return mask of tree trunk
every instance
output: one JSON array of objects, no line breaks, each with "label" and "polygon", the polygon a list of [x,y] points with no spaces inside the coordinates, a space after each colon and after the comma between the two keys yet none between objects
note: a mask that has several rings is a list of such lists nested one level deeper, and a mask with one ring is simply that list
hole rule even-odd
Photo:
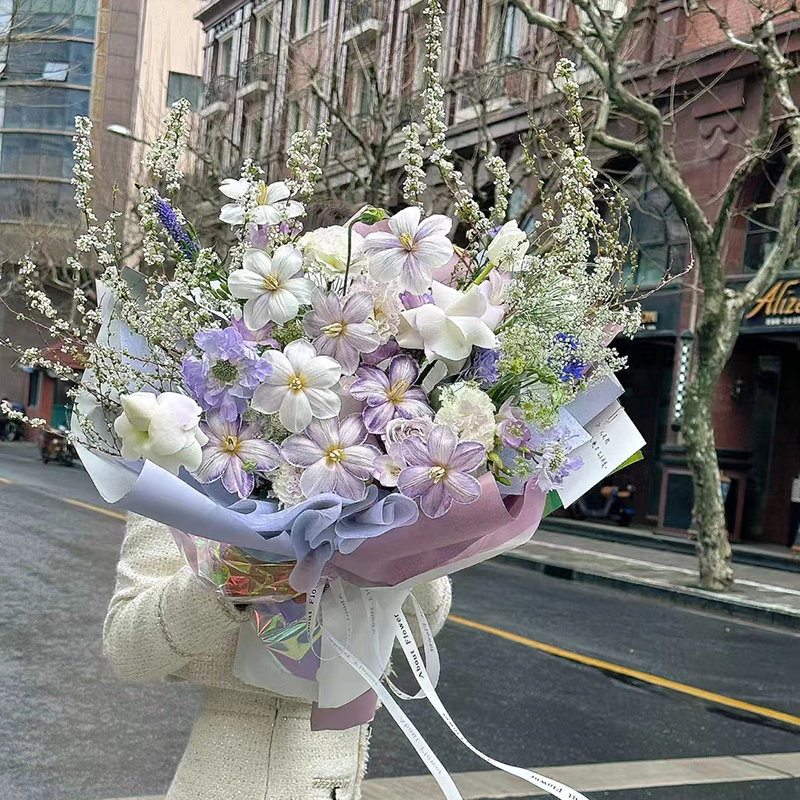
[{"label": "tree trunk", "polygon": [[717,591],[729,590],[734,581],[731,553],[725,516],[713,423],[713,410],[714,389],[728,360],[737,336],[740,315],[730,302],[722,301],[716,314],[705,311],[697,330],[695,365],[691,381],[687,388],[683,424],[683,431],[689,465],[692,472],[694,485],[694,518],[698,536],[697,545],[701,588]]}]

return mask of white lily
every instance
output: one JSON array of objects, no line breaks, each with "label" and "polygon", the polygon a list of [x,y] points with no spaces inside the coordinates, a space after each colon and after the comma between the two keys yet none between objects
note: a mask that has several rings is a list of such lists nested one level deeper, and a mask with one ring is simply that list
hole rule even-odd
[{"label": "white lily", "polygon": [[[260,181],[257,185],[257,205],[254,222],[258,225],[275,225],[285,219],[297,217],[303,214],[305,209],[302,203],[289,199],[291,192],[286,183],[281,181],[270,184]],[[248,180],[224,179],[219,189],[225,196],[237,201],[241,201],[250,189],[251,184]],[[225,204],[220,211],[220,220],[231,225],[241,225],[245,223],[245,208],[241,202]]]},{"label": "white lily", "polygon": [[396,340],[401,347],[412,349],[424,349],[427,358],[432,361],[437,358],[455,362],[466,359],[474,346],[493,348],[496,344],[495,334],[482,318],[487,313],[487,300],[475,285],[466,292],[462,292],[435,281],[432,286],[433,304],[426,304],[403,312]]},{"label": "white lily", "polygon": [[208,437],[198,428],[202,409],[193,399],[177,393],[167,392],[158,395],[147,392],[137,392],[120,397],[124,412],[113,422],[115,431],[122,441],[121,454],[124,459],[134,461],[143,458],[155,463],[174,474],[183,466],[191,472],[199,468],[202,460],[202,448],[208,441]]},{"label": "white lily", "polygon": [[298,339],[288,344],[283,352],[268,350],[262,356],[272,364],[273,372],[255,392],[251,402],[252,408],[265,414],[278,413],[282,426],[294,433],[301,433],[314,418],[324,419],[334,417],[340,412],[341,399],[332,388],[339,381],[342,370],[338,362],[328,356],[318,356],[313,345],[306,340]]},{"label": "white lily", "polygon": [[302,252],[290,245],[284,245],[276,249],[272,258],[262,250],[250,249],[245,252],[243,259],[243,268],[232,272],[228,279],[228,287],[233,297],[246,300],[243,315],[245,324],[250,331],[257,331],[270,322],[285,323],[297,317],[301,303],[309,303],[314,284],[309,279],[296,277],[302,268]]},{"label": "white lily", "polygon": [[522,266],[524,257],[529,247],[528,237],[525,231],[521,230],[515,220],[511,220],[503,225],[487,247],[487,254],[489,261],[497,267],[513,271],[517,270]]}]

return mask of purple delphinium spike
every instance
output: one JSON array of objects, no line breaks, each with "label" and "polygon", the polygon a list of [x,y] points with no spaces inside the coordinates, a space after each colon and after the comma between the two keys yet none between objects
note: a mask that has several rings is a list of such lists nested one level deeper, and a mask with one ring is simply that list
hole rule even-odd
[{"label": "purple delphinium spike", "polygon": [[460,442],[454,431],[447,426],[438,425],[433,428],[427,442],[415,436],[404,439],[401,445],[403,456],[408,465],[400,472],[397,483],[399,491],[407,497],[419,499],[421,509],[428,518],[437,518],[447,513],[453,503],[468,504],[477,500],[481,494],[480,482],[471,475],[486,459],[486,449],[478,442]]},{"label": "purple delphinium spike", "polygon": [[186,258],[193,261],[200,249],[199,245],[188,233],[178,219],[177,214],[168,201],[159,196],[155,203],[155,211],[162,225],[169,235],[172,240],[176,243]]}]

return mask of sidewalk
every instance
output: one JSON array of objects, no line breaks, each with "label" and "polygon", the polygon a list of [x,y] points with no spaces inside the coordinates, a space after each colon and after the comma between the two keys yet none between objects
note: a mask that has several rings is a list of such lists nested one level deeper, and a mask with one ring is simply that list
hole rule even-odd
[{"label": "sidewalk", "polygon": [[800,572],[781,563],[780,568],[739,563],[735,565],[736,585],[727,593],[712,592],[699,588],[696,555],[669,549],[657,549],[649,542],[645,544],[590,538],[588,532],[581,535],[559,531],[548,519],[529,543],[498,558],[502,561],[523,565],[552,576],[596,584],[752,621],[800,630]]}]

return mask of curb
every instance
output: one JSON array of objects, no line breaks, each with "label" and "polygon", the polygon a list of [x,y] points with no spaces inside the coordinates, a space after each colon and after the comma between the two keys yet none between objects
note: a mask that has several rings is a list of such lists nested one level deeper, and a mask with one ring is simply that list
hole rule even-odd
[{"label": "curb", "polygon": [[507,553],[494,557],[494,561],[511,564],[536,571],[551,577],[596,585],[667,602],[676,605],[724,614],[731,618],[794,630],[800,630],[800,615],[776,610],[768,607],[728,598],[717,598],[702,590],[683,587],[646,584],[629,579],[552,563],[543,562],[520,553]]},{"label": "curb", "polygon": [[[641,535],[625,529],[588,524],[568,518],[551,516],[544,520],[541,527],[556,532],[593,539],[632,545],[646,549],[675,552],[683,554],[696,555],[696,547],[692,541],[675,538],[658,538],[652,535]],[[770,568],[784,571],[800,573],[800,561],[766,553],[758,553],[739,549],[732,543],[732,558],[734,563]]]}]

